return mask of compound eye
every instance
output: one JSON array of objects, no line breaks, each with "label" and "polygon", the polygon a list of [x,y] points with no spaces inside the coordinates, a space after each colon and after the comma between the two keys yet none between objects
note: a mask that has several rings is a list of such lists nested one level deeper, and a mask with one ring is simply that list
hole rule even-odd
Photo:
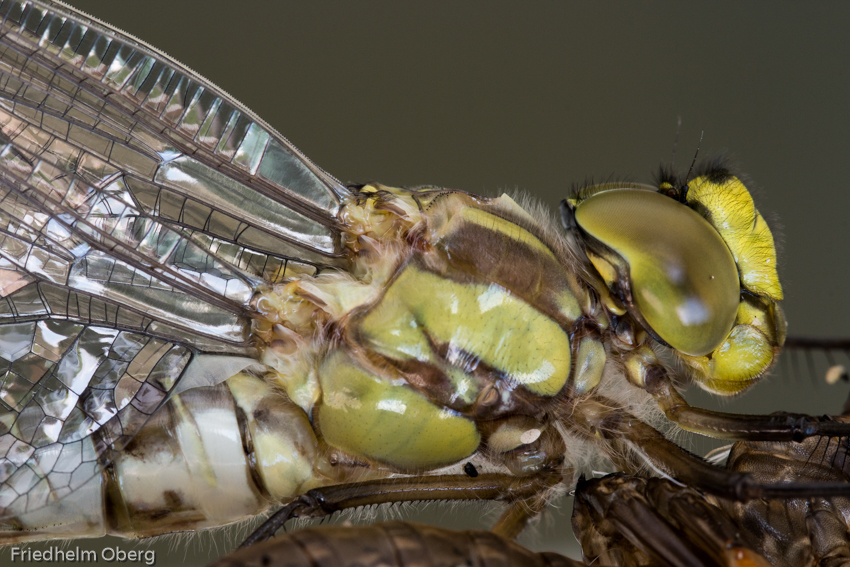
[{"label": "compound eye", "polygon": [[[703,356],[715,350],[728,335],[733,326],[740,301],[740,281],[735,261],[728,247],[714,228],[695,211],[671,198],[652,191],[629,189],[613,189],[597,193],[576,205],[575,219],[581,229],[621,257],[611,262],[616,266],[621,287],[626,286],[631,290],[631,302],[626,298],[629,309],[648,330],[677,350],[688,355]],[[602,256],[612,257],[609,251],[596,250],[593,241],[587,241],[588,248]]]}]

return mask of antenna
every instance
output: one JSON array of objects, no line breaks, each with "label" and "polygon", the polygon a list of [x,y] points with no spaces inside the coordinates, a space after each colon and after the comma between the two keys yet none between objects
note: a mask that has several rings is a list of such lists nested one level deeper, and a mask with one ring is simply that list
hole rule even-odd
[{"label": "antenna", "polygon": [[685,179],[685,181],[680,192],[680,200],[683,204],[687,202],[687,195],[689,188],[688,184],[690,179],[690,176],[693,170],[697,157],[699,153],[704,134],[704,129],[701,133],[697,148],[695,153],[691,164]]}]

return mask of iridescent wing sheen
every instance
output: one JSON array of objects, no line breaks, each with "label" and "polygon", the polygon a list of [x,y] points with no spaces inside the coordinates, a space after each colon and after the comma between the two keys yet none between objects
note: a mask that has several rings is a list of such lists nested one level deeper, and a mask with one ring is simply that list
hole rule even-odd
[{"label": "iridescent wing sheen", "polygon": [[0,518],[35,510],[81,486],[120,451],[181,381],[211,367],[209,356],[226,357],[218,368],[241,370],[256,356],[249,336],[250,300],[257,287],[341,263],[336,214],[344,188],[256,116],[212,84],[151,47],[60,3],[0,1],[0,366]]}]

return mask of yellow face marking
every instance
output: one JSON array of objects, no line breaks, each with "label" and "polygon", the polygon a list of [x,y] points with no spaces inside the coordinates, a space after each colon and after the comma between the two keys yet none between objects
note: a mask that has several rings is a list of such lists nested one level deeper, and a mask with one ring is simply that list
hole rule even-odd
[{"label": "yellow face marking", "polygon": [[396,384],[366,372],[344,352],[338,351],[326,360],[319,372],[324,397],[318,411],[318,424],[322,435],[327,442],[356,456],[388,463],[409,470],[422,470],[452,463],[471,455],[480,445],[480,436],[474,423],[447,409],[437,407],[417,392],[401,384]]},{"label": "yellow face marking", "polygon": [[[763,304],[765,298],[755,297],[747,297],[741,302],[736,319],[736,324],[741,325],[748,325],[756,328],[766,335],[771,344],[780,346],[784,341],[784,319],[781,315],[778,321],[776,317],[778,306],[770,301],[768,305]],[[783,326],[782,330],[778,327]]]},{"label": "yellow face marking", "polygon": [[534,393],[553,397],[561,390],[570,373],[570,349],[568,335],[557,323],[496,285],[464,284],[449,280],[410,265],[406,267],[390,287],[381,301],[363,320],[361,325],[362,337],[367,345],[382,355],[399,360],[412,359],[430,363],[437,363],[430,341],[448,346],[449,363],[453,354],[459,357],[473,355],[486,364],[504,373]]},{"label": "yellow face marking", "polygon": [[774,355],[773,347],[765,335],[755,327],[737,324],[722,345],[712,353],[710,360],[704,357],[693,359],[689,362],[701,369],[706,378],[699,379],[698,384],[708,391],[722,395],[729,395],[739,393],[751,386],[772,362]]},{"label": "yellow face marking", "polygon": [[689,183],[688,202],[700,204],[712,214],[709,220],[728,245],[737,263],[743,286],[750,291],[777,300],[783,299],[783,294],[776,270],[776,254],[772,233],[760,213],[756,210],[751,196],[742,182],[733,176],[721,183],[716,183],[705,177],[698,177]]}]

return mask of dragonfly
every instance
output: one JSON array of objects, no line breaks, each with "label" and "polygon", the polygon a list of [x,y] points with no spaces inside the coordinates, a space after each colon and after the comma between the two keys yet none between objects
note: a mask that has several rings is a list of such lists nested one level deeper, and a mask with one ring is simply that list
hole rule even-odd
[{"label": "dragonfly", "polygon": [[[108,152],[110,157],[114,148],[118,157],[121,151],[127,152],[121,163],[127,163],[133,174],[127,178],[133,180],[137,175],[144,180],[146,163],[145,157],[151,157],[151,149],[165,166],[155,174],[163,176],[158,181],[153,177],[154,184],[161,183],[169,188],[168,191],[153,190],[154,200],[147,203],[150,211],[139,217],[138,213],[125,213],[136,218],[151,218],[151,224],[144,228],[143,223],[133,226],[133,230],[120,225],[117,231],[108,228],[122,237],[104,240],[106,231],[100,225],[74,224],[86,219],[74,219],[75,210],[64,208],[62,202],[48,201],[40,204],[38,210],[56,223],[48,229],[53,239],[62,238],[62,231],[73,233],[73,236],[82,238],[77,249],[85,260],[85,266],[73,274],[76,279],[71,287],[82,292],[83,297],[93,300],[97,295],[109,301],[106,302],[138,315],[142,312],[152,317],[152,322],[121,323],[118,327],[138,331],[143,328],[145,336],[154,336],[161,339],[172,339],[175,342],[154,343],[153,354],[145,352],[146,361],[156,359],[157,362],[165,355],[176,362],[166,362],[159,368],[145,366],[140,359],[128,374],[131,377],[116,391],[125,392],[120,404],[116,403],[114,409],[99,399],[87,407],[104,411],[99,420],[89,415],[77,419],[81,423],[63,421],[61,428],[67,432],[74,428],[66,427],[66,422],[78,427],[73,432],[88,438],[92,436],[93,430],[102,432],[96,435],[105,437],[96,448],[94,459],[79,461],[90,465],[93,470],[107,463],[106,466],[123,466],[130,462],[130,453],[124,449],[134,442],[143,447],[139,432],[151,427],[150,419],[160,419],[158,410],[165,398],[147,387],[154,384],[148,380],[138,380],[138,378],[160,373],[172,368],[174,373],[156,377],[165,387],[157,390],[176,400],[190,400],[194,389],[213,388],[239,374],[239,380],[249,380],[257,375],[258,369],[252,366],[257,359],[256,353],[251,350],[255,346],[237,337],[239,325],[231,324],[229,327],[220,321],[227,320],[227,314],[233,311],[234,303],[238,307],[241,300],[244,305],[250,295],[251,307],[257,312],[264,312],[273,303],[280,302],[280,297],[252,295],[263,286],[292,283],[294,281],[313,281],[299,278],[336,271],[344,264],[345,256],[331,246],[333,232],[321,233],[321,226],[335,227],[334,215],[328,214],[334,198],[340,199],[348,195],[348,190],[315,166],[284,140],[276,136],[268,126],[233,101],[222,101],[215,91],[202,85],[188,86],[191,78],[187,79],[186,91],[179,91],[177,98],[172,97],[179,87],[181,78],[170,77],[168,85],[163,87],[163,94],[170,94],[171,98],[163,102],[167,107],[174,100],[182,100],[184,107],[174,110],[177,119],[170,125],[174,133],[186,129],[200,146],[188,153],[182,137],[165,140],[170,143],[154,148],[157,142],[149,137],[151,127],[156,138],[156,128],[149,125],[137,128],[144,148],[119,143],[116,130],[128,129],[126,124],[115,124],[121,122],[120,116],[113,114],[110,106],[108,113],[106,110],[97,114],[104,118],[103,127],[97,128],[96,135],[90,134],[93,125],[83,129],[84,118],[66,121],[70,127],[67,136],[73,135],[78,137],[69,139],[94,153],[75,154],[71,150],[65,152],[66,161],[53,166],[66,173],[54,173],[48,176],[51,188],[61,178],[66,180],[74,175],[87,181],[95,180],[95,186],[114,183],[121,175],[117,172],[110,174],[108,165],[96,164],[96,171],[88,167],[85,162],[97,163],[98,158],[102,164],[107,151],[105,144],[111,142]],[[265,191],[242,198],[240,203],[248,208],[255,207],[244,214],[254,219],[253,224],[265,223],[266,232],[269,232],[269,215],[278,215],[278,220],[287,216],[289,223],[278,236],[283,248],[295,246],[296,253],[277,251],[284,260],[283,268],[269,268],[273,261],[266,259],[261,261],[262,270],[257,272],[256,264],[252,268],[250,262],[243,266],[242,263],[250,246],[234,252],[228,252],[217,222],[227,226],[229,221],[214,218],[213,212],[205,213],[208,210],[224,213],[220,199],[224,193],[228,198],[227,210],[232,210],[235,180],[245,182],[249,178]],[[133,67],[132,71],[125,66],[125,63],[111,64],[102,78],[112,87],[119,84],[121,88],[138,86],[135,94],[144,93],[144,80],[151,79],[157,57],[139,61],[140,67]],[[288,327],[276,328],[274,324],[261,328],[263,323],[257,323],[258,328],[254,332],[257,337],[266,332],[266,342],[285,354],[287,349],[297,346],[304,335],[286,330]],[[63,488],[67,493],[76,494],[84,484],[76,484],[88,480],[95,472],[81,473],[76,480],[73,477],[79,468],[67,473],[58,469],[52,470],[60,474],[72,474],[66,485],[57,488],[51,484],[51,492],[43,497],[51,504],[54,492],[61,493]],[[95,261],[105,257],[107,263],[117,258],[131,269],[123,274],[123,280],[104,277],[95,273],[98,270],[102,273],[104,264],[97,266]],[[125,413],[132,414],[137,409],[144,417],[129,418],[117,430],[100,430],[117,412],[131,407]],[[111,222],[120,217],[116,210],[122,196],[118,195],[116,202],[100,203],[92,218],[109,218]],[[212,191],[203,194],[203,201],[187,204],[184,197],[189,190],[187,185],[180,187],[181,183],[199,183]],[[230,166],[221,164],[221,160],[212,160],[221,167],[211,168],[201,158],[206,150],[214,155],[232,152],[234,156],[227,162]],[[291,401],[300,400],[304,405],[310,395],[308,379],[305,390],[300,384],[289,385],[293,388],[288,394]],[[369,255],[369,248],[381,242],[367,235],[354,244],[358,247],[357,254]],[[387,196],[392,190],[367,186],[358,189],[367,204],[370,195]],[[24,266],[28,276],[37,277],[30,270],[38,272],[38,277],[56,277],[57,274],[51,271],[55,266],[48,266],[47,271]],[[151,242],[139,241],[136,248],[128,245],[129,239],[142,234],[153,234],[151,231],[162,231],[159,235],[151,236]],[[162,261],[152,262],[151,255],[158,257],[179,251],[173,256],[181,258],[172,266]],[[251,236],[251,226],[237,226],[239,235],[245,240],[237,242],[238,245],[256,238]],[[12,294],[25,288],[31,282],[10,277],[10,289],[25,284],[8,292]],[[26,95],[17,108],[20,114],[13,114],[15,118],[25,116],[27,105],[33,102]],[[56,427],[55,422],[48,422],[44,418],[37,420],[28,414],[24,414],[29,419],[37,422],[43,434],[48,428],[45,424]],[[215,247],[216,254],[206,256],[197,249],[202,241],[204,246]],[[300,415],[294,407],[280,408],[278,412],[294,411],[292,422],[297,422]],[[34,92],[45,86],[40,76],[29,79],[38,83],[33,87]],[[38,513],[41,508],[29,508],[30,493],[23,513]],[[169,199],[173,199],[175,194],[178,207],[169,214]],[[287,232],[293,224],[308,230],[308,232]],[[300,302],[310,294],[303,290],[299,291],[297,302]],[[78,441],[71,433],[61,439],[69,443]],[[108,363],[120,367],[124,363],[133,366],[132,360]],[[399,461],[392,464],[403,469],[410,461]],[[304,183],[303,193],[292,191],[299,183]],[[44,100],[30,105],[37,108],[46,108]],[[211,244],[203,239],[214,240],[210,235],[213,234],[220,240]],[[70,337],[72,331],[64,329],[58,333]],[[219,254],[234,254],[223,259],[212,257]],[[67,502],[68,495],[59,496],[58,502]],[[18,430],[24,429],[26,419],[21,419]],[[101,326],[111,324],[108,319],[100,319]],[[109,100],[104,90],[98,100]],[[534,432],[537,428],[529,427],[520,433]],[[313,324],[309,316],[302,322],[305,325]],[[137,388],[131,381],[134,374],[136,383],[144,382]],[[131,334],[123,335],[121,340],[132,340]],[[24,224],[34,226],[35,221],[24,220]],[[26,407],[19,399],[15,407]],[[285,310],[291,298],[283,300]],[[64,314],[65,319],[81,316]],[[180,231],[174,231],[171,225],[180,226]],[[34,440],[23,433],[19,434],[27,440]],[[304,427],[301,432],[309,434],[309,428]],[[17,445],[24,453],[30,449]],[[193,115],[189,112],[190,107],[198,111]],[[30,324],[19,316],[21,324]],[[167,309],[162,308],[162,301],[167,302]],[[38,58],[26,57],[29,63]],[[88,132],[89,138],[78,138]],[[168,219],[158,224],[155,219]],[[310,296],[310,301],[323,298]],[[35,253],[36,263],[42,259]],[[24,410],[16,413],[16,421]],[[297,308],[296,319],[302,315]],[[102,57],[112,57],[106,51]],[[254,207],[258,200],[263,206]],[[326,432],[334,428],[328,424]],[[19,51],[26,46],[15,46]],[[198,219],[211,219],[199,223]],[[72,171],[73,175],[67,176],[67,171]],[[104,313],[109,313],[109,309],[104,307]],[[137,85],[131,81],[143,81]],[[173,91],[167,92],[173,83]],[[62,410],[68,410],[69,402]],[[146,70],[137,75],[135,71]],[[176,297],[184,298],[179,303]],[[71,399],[66,394],[63,400]],[[24,441],[20,436],[15,441]],[[102,370],[103,374],[113,370]],[[234,147],[227,147],[229,141]],[[59,208],[45,208],[54,205]],[[164,247],[152,252],[158,246]],[[126,77],[119,76],[125,71]],[[194,215],[194,221],[188,221]],[[262,246],[268,246],[268,240]],[[270,273],[277,270],[275,276]],[[23,333],[29,332],[29,326]],[[21,32],[22,39],[26,32]],[[126,65],[131,65],[128,58]],[[405,457],[414,459],[418,456]],[[124,389],[133,393],[127,394]],[[237,315],[242,314],[236,309]]]}]

